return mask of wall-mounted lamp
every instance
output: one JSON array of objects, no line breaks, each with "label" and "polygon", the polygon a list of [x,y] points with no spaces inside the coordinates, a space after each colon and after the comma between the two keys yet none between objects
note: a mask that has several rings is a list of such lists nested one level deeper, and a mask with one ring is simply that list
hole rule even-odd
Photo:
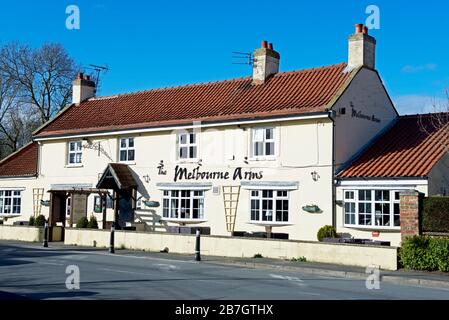
[{"label": "wall-mounted lamp", "polygon": [[245,158],[244,156],[244,162],[245,164],[249,164],[247,155]]},{"label": "wall-mounted lamp", "polygon": [[312,178],[314,181],[318,181],[319,177],[320,178],[319,174],[315,171],[314,171],[312,172],[311,173]]},{"label": "wall-mounted lamp", "polygon": [[199,159],[198,161],[198,165],[200,166],[204,165],[202,163],[202,159]]}]

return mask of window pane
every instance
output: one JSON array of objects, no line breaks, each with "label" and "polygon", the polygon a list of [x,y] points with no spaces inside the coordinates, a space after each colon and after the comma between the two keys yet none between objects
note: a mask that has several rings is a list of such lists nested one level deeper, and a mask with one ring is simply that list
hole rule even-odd
[{"label": "window pane", "polygon": [[82,155],[81,153],[77,153],[75,157],[75,161],[77,164],[82,163]]},{"label": "window pane", "polygon": [[253,134],[253,139],[255,142],[259,142],[263,141],[263,129],[254,129]]},{"label": "window pane", "polygon": [[73,153],[69,154],[69,162],[70,164],[74,164],[75,162],[75,155],[76,154]]},{"label": "window pane", "polygon": [[127,161],[134,161],[135,159],[135,151],[133,150],[128,150],[128,157]]},{"label": "window pane", "polygon": [[259,200],[251,200],[251,220],[254,221],[259,221],[260,204]]},{"label": "window pane", "polygon": [[270,142],[272,143],[266,143],[266,148],[265,153],[266,151],[265,155],[274,155],[274,143]]},{"label": "window pane", "polygon": [[190,154],[189,156],[191,156],[188,158],[192,159],[196,158],[196,147],[190,147]]},{"label": "window pane", "polygon": [[70,144],[69,142],[69,150],[71,151],[75,151],[75,143],[71,142]]},{"label": "window pane", "polygon": [[273,221],[273,201],[271,200],[262,200],[262,220],[265,221]]},{"label": "window pane", "polygon": [[354,199],[354,192],[352,191],[346,191],[345,194],[345,199],[352,200],[350,199]]},{"label": "window pane", "polygon": [[255,156],[259,156],[263,155],[263,143],[261,142],[256,142],[254,145],[254,154]]},{"label": "window pane", "polygon": [[196,142],[196,134],[190,134],[190,142],[191,144],[195,144]]},{"label": "window pane", "polygon": [[179,157],[182,159],[186,159],[187,157],[188,152],[188,148],[186,147],[181,147],[179,151],[180,151]]},{"label": "window pane", "polygon": [[185,134],[181,134],[179,140],[181,145],[182,144],[186,144],[187,142],[187,135]]},{"label": "window pane", "polygon": [[121,139],[120,146],[123,150],[124,149],[127,147],[127,139]]},{"label": "window pane", "polygon": [[266,139],[268,140],[273,139],[273,130],[274,132],[273,128],[270,128],[266,129]]},{"label": "window pane", "polygon": [[81,142],[77,142],[76,145],[76,149],[77,151],[81,151],[82,149],[82,143]]},{"label": "window pane", "polygon": [[128,143],[128,147],[130,148],[134,148],[134,138],[129,138]]},{"label": "window pane", "polygon": [[121,152],[120,150],[120,161],[127,161],[127,152],[126,150],[122,150]]}]

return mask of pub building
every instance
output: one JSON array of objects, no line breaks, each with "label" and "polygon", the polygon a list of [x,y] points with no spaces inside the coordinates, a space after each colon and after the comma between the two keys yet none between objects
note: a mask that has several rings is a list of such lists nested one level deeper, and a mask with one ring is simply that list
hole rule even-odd
[{"label": "pub building", "polygon": [[[81,72],[73,82],[73,103],[64,109],[53,119],[34,132],[32,142],[0,162],[0,218],[7,224],[26,224],[30,216],[46,215],[52,228],[74,227],[79,218],[95,216],[100,228],[109,228],[114,221],[118,228],[150,232],[190,233],[200,227],[202,234],[226,236],[258,236],[298,240],[317,241],[317,231],[325,225],[334,225],[338,232],[350,237],[389,241],[393,246],[400,243],[399,193],[405,190],[417,190],[427,195],[447,193],[449,173],[444,149],[438,142],[444,133],[430,127],[430,116],[399,116],[375,67],[375,40],[363,25],[356,25],[356,32],[349,37],[348,62],[298,71],[279,72],[280,56],[272,44],[265,41],[255,50],[252,76],[224,81],[196,84],[102,97],[96,97],[95,83]],[[429,127],[426,134],[420,129],[421,124]]]}]

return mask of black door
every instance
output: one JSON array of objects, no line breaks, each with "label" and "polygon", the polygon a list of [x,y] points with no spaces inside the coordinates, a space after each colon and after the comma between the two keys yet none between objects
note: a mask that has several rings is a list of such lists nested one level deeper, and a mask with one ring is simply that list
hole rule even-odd
[{"label": "black door", "polygon": [[132,197],[131,196],[126,194],[119,195],[118,221],[118,223],[121,228],[126,227],[126,223],[129,222],[134,222],[134,214]]}]

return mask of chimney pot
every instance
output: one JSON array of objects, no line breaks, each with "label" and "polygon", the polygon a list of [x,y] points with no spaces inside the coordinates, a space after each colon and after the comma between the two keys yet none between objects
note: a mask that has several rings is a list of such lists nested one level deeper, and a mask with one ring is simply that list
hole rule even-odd
[{"label": "chimney pot", "polygon": [[273,44],[272,43],[268,43],[268,49],[273,50]]},{"label": "chimney pot", "polygon": [[363,33],[364,27],[364,25],[362,24],[357,24],[355,25],[356,29],[356,33]]},{"label": "chimney pot", "polygon": [[261,46],[261,47],[266,49],[267,47],[268,49],[268,44],[266,40],[263,40]]},{"label": "chimney pot", "polygon": [[369,27],[365,26],[363,28],[363,33],[368,35],[368,28]]},{"label": "chimney pot", "polygon": [[86,75],[84,79],[88,81],[90,81],[90,76],[88,75]]},{"label": "chimney pot", "polygon": [[77,79],[83,79],[84,76],[82,72],[79,72],[77,75]]}]

